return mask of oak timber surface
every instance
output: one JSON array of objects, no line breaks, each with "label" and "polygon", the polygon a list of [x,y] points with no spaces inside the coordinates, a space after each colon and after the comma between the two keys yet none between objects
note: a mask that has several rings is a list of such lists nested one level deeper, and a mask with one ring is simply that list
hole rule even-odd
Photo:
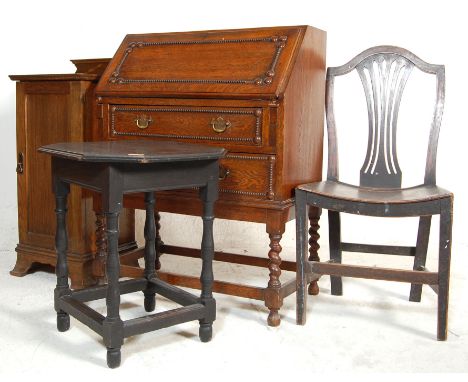
[{"label": "oak timber surface", "polygon": [[[228,219],[264,223],[270,240],[269,248],[264,248],[268,259],[269,280],[265,284],[265,288],[256,288],[239,284],[215,283],[223,293],[245,296],[253,294],[264,301],[269,310],[268,324],[276,327],[280,322],[279,312],[284,297],[294,292],[294,287],[281,281],[281,239],[287,221],[294,217],[294,189],[297,185],[321,180],[322,162],[326,33],[312,26],[282,26],[268,28],[131,35],[126,36],[104,72],[96,88],[99,128],[94,136],[99,140],[123,140],[146,139],[154,141],[173,141],[199,143],[226,148],[229,152],[220,162],[219,198],[215,207],[216,216]],[[195,215],[201,214],[201,205],[194,190],[159,192],[156,197],[157,221],[159,211]],[[311,223],[311,256],[316,257],[319,211],[312,211],[309,216]],[[132,195],[124,199],[124,205],[133,208],[145,208],[141,196]],[[176,284],[187,285],[188,279],[181,274],[172,279]],[[165,253],[175,253],[172,247],[161,245]],[[249,265],[256,265],[258,260],[248,256]],[[197,249],[189,249],[194,256]]]}]

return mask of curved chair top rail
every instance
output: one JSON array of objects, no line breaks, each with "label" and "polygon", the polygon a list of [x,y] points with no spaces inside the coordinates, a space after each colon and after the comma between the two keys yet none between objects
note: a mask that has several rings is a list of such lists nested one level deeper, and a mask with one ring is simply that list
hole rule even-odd
[{"label": "curved chair top rail", "polygon": [[401,173],[396,154],[396,130],[400,101],[408,78],[414,66],[423,72],[436,76],[436,96],[427,154],[424,184],[436,184],[436,157],[439,132],[443,111],[445,92],[445,66],[430,64],[422,60],[411,52],[403,48],[392,46],[376,46],[364,51],[342,66],[327,68],[326,99],[326,113],[328,133],[328,180],[338,180],[338,164],[337,139],[333,100],[334,86],[334,78],[357,70],[364,88],[368,108],[369,128],[369,137],[366,158],[361,169],[360,186],[380,188],[401,188]]},{"label": "curved chair top rail", "polygon": [[355,69],[357,65],[369,57],[381,54],[394,54],[402,57],[411,62],[422,71],[429,74],[436,74],[440,71],[444,72],[444,65],[431,64],[426,62],[408,50],[400,47],[388,45],[382,45],[369,48],[359,54],[345,64],[337,67],[329,67],[328,72],[332,75],[337,76],[346,74]]}]

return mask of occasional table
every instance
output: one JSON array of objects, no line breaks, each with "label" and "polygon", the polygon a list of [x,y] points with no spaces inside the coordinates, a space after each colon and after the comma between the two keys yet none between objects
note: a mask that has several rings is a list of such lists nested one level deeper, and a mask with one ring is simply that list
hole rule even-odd
[{"label": "occasional table", "polygon": [[[134,141],[108,141],[104,142],[77,142],[59,143],[41,147],[39,151],[51,155],[53,191],[56,199],[56,215],[57,219],[56,236],[57,263],[56,267],[57,283],[55,290],[55,308],[57,312],[57,327],[59,331],[69,330],[71,315],[102,336],[107,349],[107,365],[113,368],[120,366],[123,338],[194,320],[200,321],[199,337],[203,343],[212,338],[212,324],[215,319],[215,301],[212,295],[213,274],[212,263],[214,252],[213,236],[214,204],[218,194],[219,159],[225,155],[225,150],[221,148],[174,142]],[[154,216],[154,191],[199,188],[199,194],[203,204],[203,235],[201,245],[202,262],[201,279],[201,294],[199,298],[158,278],[155,270],[156,248],[156,228]],[[106,267],[108,284],[75,291],[71,290],[68,283],[66,214],[67,210],[67,197],[70,191],[70,183],[101,193],[103,211],[106,217],[107,249],[108,256]],[[119,214],[122,209],[124,194],[144,192],[146,209],[145,232],[145,269],[143,278],[119,281],[120,265],[118,250]],[[181,305],[180,308],[123,321],[119,314],[120,294],[142,291],[144,295],[144,307],[147,312],[155,310],[155,294],[159,294]],[[105,317],[85,304],[85,302],[106,298],[107,313]]]}]

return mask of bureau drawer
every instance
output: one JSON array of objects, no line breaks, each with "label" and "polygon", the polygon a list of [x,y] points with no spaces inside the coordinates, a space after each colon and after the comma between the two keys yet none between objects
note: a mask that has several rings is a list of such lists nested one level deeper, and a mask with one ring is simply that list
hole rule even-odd
[{"label": "bureau drawer", "polygon": [[262,146],[265,126],[265,111],[260,108],[240,108],[206,107],[162,106],[110,105],[110,136],[114,138],[120,137],[125,138],[163,138],[181,140],[188,140],[196,142],[209,142],[221,146],[252,146],[257,147]]},{"label": "bureau drawer", "polygon": [[[228,153],[224,158],[220,160],[219,185],[219,199],[238,200],[274,200],[275,170],[276,158],[272,155],[264,155],[233,153]],[[182,195],[193,195],[198,192],[195,188],[190,189],[170,191],[162,191],[163,194],[176,197]]]},{"label": "bureau drawer", "polygon": [[260,199],[266,199],[273,200],[274,194],[275,156],[269,155],[256,155],[232,153],[228,153],[220,162],[220,179],[219,184],[220,198],[242,197]]}]

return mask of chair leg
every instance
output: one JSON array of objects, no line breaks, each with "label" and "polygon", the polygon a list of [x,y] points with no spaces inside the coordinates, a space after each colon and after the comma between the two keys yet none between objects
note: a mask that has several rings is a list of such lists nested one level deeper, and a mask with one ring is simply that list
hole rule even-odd
[{"label": "chair leg", "polygon": [[437,335],[437,339],[442,341],[446,340],[447,336],[448,313],[449,301],[449,289],[450,269],[452,233],[452,198],[441,200],[440,230],[439,247],[439,267],[438,271],[439,275],[438,292],[438,312]]},{"label": "chair leg", "polygon": [[[330,260],[336,263],[342,263],[341,238],[341,231],[340,216],[339,212],[328,210],[329,224],[329,238],[330,256]],[[330,276],[331,282],[331,295],[343,295],[342,278],[338,276]]]},{"label": "chair leg", "polygon": [[306,269],[307,261],[306,257],[307,249],[307,238],[306,207],[307,209],[306,200],[306,192],[296,189],[295,199],[296,219],[296,284],[297,288],[296,297],[296,323],[303,326],[306,322],[307,298],[308,294],[306,288],[307,284]]},{"label": "chair leg", "polygon": [[[145,192],[145,198],[146,214],[144,231],[145,243],[145,250],[144,254],[145,264],[145,268],[144,273],[145,277],[148,281],[155,277],[156,255],[156,228],[154,208],[155,204],[154,192]],[[147,312],[152,312],[155,308],[155,295],[154,288],[149,286],[143,291],[144,295],[144,307]]]},{"label": "chair leg", "polygon": [[[421,216],[419,220],[418,234],[417,239],[413,270],[421,270],[421,267],[425,266],[427,254],[429,237],[430,233],[431,224],[431,220],[432,216]],[[409,301],[416,302],[421,302],[422,284],[411,284],[411,288],[410,292]]]}]

